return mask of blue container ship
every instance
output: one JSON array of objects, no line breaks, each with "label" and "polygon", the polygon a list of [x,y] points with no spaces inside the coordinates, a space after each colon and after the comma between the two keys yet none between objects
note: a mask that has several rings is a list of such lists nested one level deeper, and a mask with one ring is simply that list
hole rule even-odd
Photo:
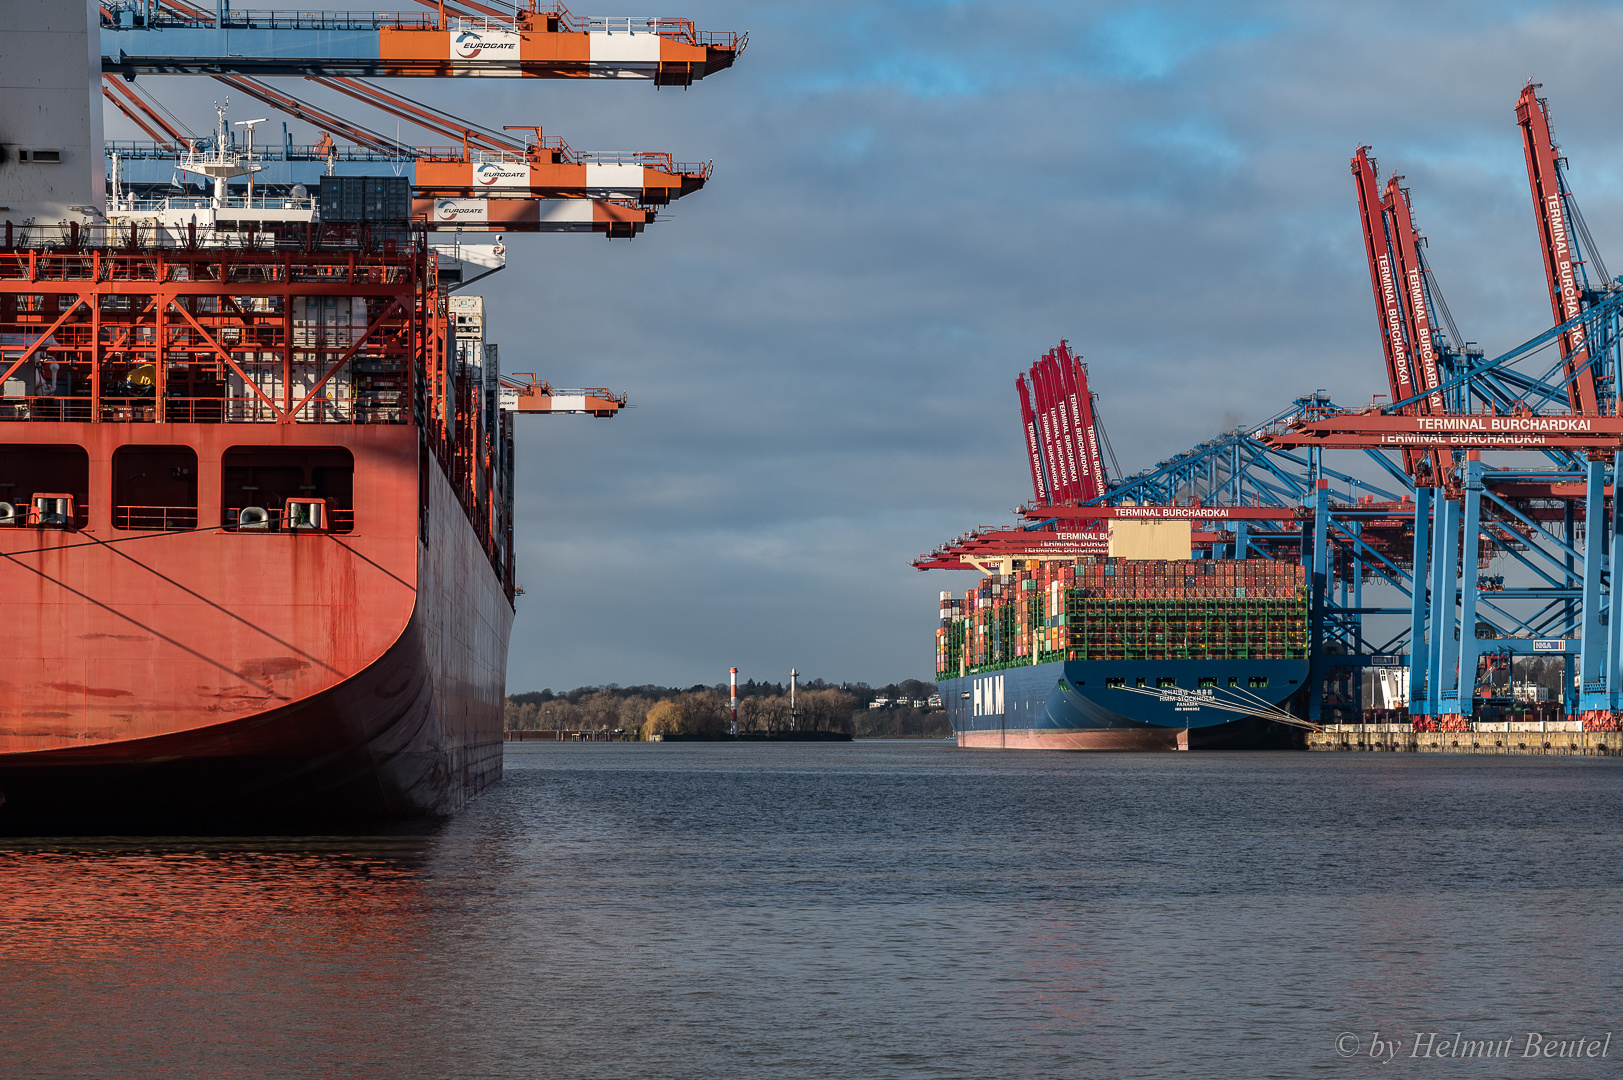
[{"label": "blue container ship", "polygon": [[1284,747],[1300,742],[1308,678],[1307,595],[1300,565],[1274,560],[1083,558],[1012,561],[1009,572],[989,575],[961,597],[943,592],[936,662],[937,679],[959,746],[1003,749],[1148,750]]},{"label": "blue container ship", "polygon": [[940,692],[959,746],[994,749],[1142,750],[1243,749],[1293,746],[1300,740],[1301,728],[1291,709],[1307,682],[1307,659],[1231,660],[1055,661],[940,681]]}]

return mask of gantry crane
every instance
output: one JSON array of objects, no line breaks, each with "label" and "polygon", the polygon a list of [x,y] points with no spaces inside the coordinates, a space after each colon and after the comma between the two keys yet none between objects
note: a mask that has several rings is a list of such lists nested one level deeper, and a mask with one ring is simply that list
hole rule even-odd
[{"label": "gantry crane", "polygon": [[[239,164],[247,179],[266,197],[286,202],[295,184],[316,190],[327,176],[375,175],[382,167],[406,179],[412,194],[411,216],[428,231],[600,231],[612,236],[633,234],[654,217],[656,208],[700,189],[711,174],[709,164],[676,164],[667,153],[600,154],[574,151],[565,142],[534,127],[496,132],[469,124],[424,105],[378,91],[378,102],[390,101],[416,125],[459,139],[460,146],[424,148],[406,145],[246,76],[221,76],[220,81],[287,114],[336,131],[357,143],[343,146],[326,136],[320,144],[298,147],[288,137]],[[130,212],[119,203],[125,198],[160,198],[173,192],[172,175],[195,170],[193,163],[215,150],[212,143],[229,143],[229,135],[207,140],[187,138],[165,121],[161,110],[131,87],[106,78],[105,94],[147,131],[164,133],[152,143],[108,143],[115,184],[115,211],[126,218]],[[519,138],[507,132],[530,132]]]},{"label": "gantry crane", "polygon": [[[1547,101],[1536,96],[1541,84],[1530,82],[1522,89],[1515,112],[1521,133],[1554,322],[1565,324],[1579,317],[1596,294],[1587,271],[1591,262],[1598,272],[1597,286],[1611,284],[1566,182],[1560,152],[1550,132]],[[1572,413],[1595,415],[1602,410],[1601,380],[1595,370],[1597,357],[1590,349],[1587,327],[1578,321],[1560,337],[1560,347]]]},{"label": "gantry crane", "polygon": [[1063,341],[1033,364],[1029,372],[1016,377],[1036,504],[1047,505],[1085,502],[1099,497],[1106,489],[1093,396],[1088,387],[1086,366],[1070,352],[1067,341]]},{"label": "gantry crane", "polygon": [[681,18],[577,17],[560,3],[493,6],[466,0],[428,2],[424,13],[232,10],[228,0],[216,0],[212,12],[201,4],[151,0],[105,0],[101,5],[101,65],[103,72],[131,78],[143,74],[399,77],[465,76],[644,79],[658,86],[686,86],[731,66],[747,44],[747,35],[696,30],[692,22]]},{"label": "gantry crane", "polygon": [[[1549,653],[1575,662],[1576,702],[1569,702],[1569,713],[1591,732],[1623,728],[1623,589],[1615,585],[1623,571],[1623,529],[1610,496],[1618,484],[1623,418],[1617,414],[1615,379],[1623,294],[1607,277],[1564,178],[1560,153],[1549,133],[1547,107],[1530,82],[1516,104],[1555,326],[1494,359],[1451,364],[1446,349],[1439,348],[1440,381],[1435,388],[1448,408],[1422,410],[1429,387],[1415,386],[1403,397],[1394,361],[1402,358],[1401,343],[1386,351],[1394,402],[1352,413],[1327,407],[1305,411],[1264,434],[1264,442],[1277,449],[1432,452],[1448,469],[1415,486],[1413,512],[1414,571],[1410,617],[1410,713],[1417,730],[1467,731],[1479,706],[1480,663],[1491,655]],[[1384,325],[1402,325],[1412,362],[1421,327],[1408,311],[1395,318],[1414,273],[1393,257],[1394,289],[1383,292],[1369,196],[1375,175],[1355,158],[1372,271]],[[1390,180],[1382,212],[1393,247],[1419,253],[1398,187]],[[1509,558],[1527,573],[1532,585],[1505,587],[1502,579],[1477,574],[1488,554]],[[1483,456],[1496,451],[1541,451],[1556,468],[1528,469],[1524,458],[1493,466]],[[1553,365],[1537,358],[1553,345],[1560,351]],[[1508,605],[1530,601],[1531,615]]]}]

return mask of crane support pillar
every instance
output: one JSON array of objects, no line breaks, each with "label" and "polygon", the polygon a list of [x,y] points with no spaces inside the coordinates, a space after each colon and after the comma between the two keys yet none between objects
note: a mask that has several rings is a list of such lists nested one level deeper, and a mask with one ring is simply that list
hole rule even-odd
[{"label": "crane support pillar", "polygon": [[1607,550],[1604,501],[1606,466],[1599,460],[1590,460],[1587,465],[1581,611],[1582,624],[1579,669],[1579,712],[1585,714],[1606,709],[1605,659],[1608,647],[1601,628],[1601,594],[1603,570]]},{"label": "crane support pillar", "polygon": [[1324,691],[1323,685],[1327,670],[1324,654],[1325,640],[1325,614],[1329,561],[1328,525],[1329,521],[1329,480],[1319,479],[1316,483],[1312,534],[1310,614],[1310,655],[1308,719],[1315,724],[1321,720]]},{"label": "crane support pillar", "polygon": [[1436,721],[1445,714],[1445,697],[1450,698],[1446,711],[1457,714],[1459,646],[1458,638],[1457,601],[1459,554],[1460,504],[1439,490],[1436,506],[1431,564],[1431,639],[1429,643],[1427,713],[1429,730],[1436,730]]},{"label": "crane support pillar", "polygon": [[[1355,547],[1351,562],[1351,607],[1356,612],[1363,607],[1362,588],[1365,566],[1361,547]],[[1354,614],[1350,625],[1352,652],[1364,653],[1363,614]],[[1354,526],[1353,534],[1361,543],[1362,537],[1362,522]],[[1358,692],[1361,705],[1362,699],[1362,679],[1358,678],[1354,685]],[[1346,607],[1345,595],[1343,603]],[[1362,712],[1360,707],[1358,714]]]},{"label": "crane support pillar", "polygon": [[[1575,599],[1568,598],[1563,605],[1563,636],[1574,639],[1578,633],[1578,612]],[[1576,521],[1574,503],[1569,499],[1563,501],[1563,535],[1570,544],[1575,534],[1575,525]],[[1576,589],[1578,583],[1575,573],[1575,564],[1573,556],[1569,553],[1564,556],[1565,570],[1565,587],[1570,590]],[[1571,671],[1565,670],[1566,680],[1563,684],[1569,694],[1572,686]]]},{"label": "crane support pillar", "polygon": [[1483,486],[1480,453],[1470,452],[1464,469],[1463,522],[1461,558],[1459,658],[1453,711],[1445,708],[1439,718],[1440,731],[1468,731],[1474,715],[1477,672],[1480,649],[1476,635],[1478,591],[1478,552]]},{"label": "crane support pillar", "polygon": [[[1623,550],[1623,530],[1619,530],[1615,495],[1609,535],[1605,527],[1604,493],[1607,470],[1601,462],[1591,461],[1586,506],[1582,621],[1584,638],[1580,647],[1578,716],[1587,731],[1618,731],[1623,723],[1623,632]],[[1601,561],[1609,547],[1609,575],[1605,632],[1601,632]],[[1610,470],[1615,492],[1619,470],[1615,462]]]},{"label": "crane support pillar", "polygon": [[1422,487],[1415,490],[1415,512],[1413,532],[1413,556],[1410,647],[1409,698],[1411,716],[1424,715],[1428,654],[1426,633],[1428,601],[1427,579],[1432,488]]},{"label": "crane support pillar", "polygon": [[1615,462],[1612,470],[1613,496],[1608,605],[1608,645],[1606,659],[1606,678],[1609,715],[1596,721],[1609,721],[1611,726],[1597,726],[1593,730],[1616,730],[1619,717],[1623,710],[1623,586],[1623,529],[1619,528],[1617,501],[1619,470]]}]

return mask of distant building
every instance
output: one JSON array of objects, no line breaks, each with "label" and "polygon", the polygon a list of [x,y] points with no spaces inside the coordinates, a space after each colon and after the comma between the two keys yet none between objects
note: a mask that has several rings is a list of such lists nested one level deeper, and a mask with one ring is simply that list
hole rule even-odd
[{"label": "distant building", "polygon": [[1512,687],[1512,697],[1518,701],[1533,702],[1544,702],[1550,700],[1550,691],[1548,687],[1533,683],[1515,683]]}]

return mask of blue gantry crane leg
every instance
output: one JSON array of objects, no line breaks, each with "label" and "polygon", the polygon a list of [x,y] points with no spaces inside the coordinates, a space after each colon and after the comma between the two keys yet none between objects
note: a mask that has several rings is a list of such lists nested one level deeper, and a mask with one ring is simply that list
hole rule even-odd
[{"label": "blue gantry crane leg", "polygon": [[1458,705],[1458,672],[1459,644],[1457,638],[1457,583],[1459,562],[1460,508],[1458,502],[1446,497],[1434,498],[1435,514],[1431,574],[1431,609],[1428,666],[1433,677],[1428,680],[1426,714],[1436,719],[1444,715],[1445,694],[1451,690],[1456,712]]},{"label": "blue gantry crane leg", "polygon": [[1581,604],[1582,624],[1579,652],[1579,711],[1583,713],[1609,710],[1607,667],[1608,644],[1602,629],[1602,567],[1607,555],[1604,500],[1607,469],[1602,461],[1590,460],[1587,470]]},{"label": "blue gantry crane leg", "polygon": [[1472,451],[1464,464],[1463,508],[1458,649],[1456,691],[1452,709],[1444,710],[1443,716],[1462,717],[1468,723],[1474,715],[1478,664],[1481,647],[1477,635],[1477,613],[1480,588],[1479,567],[1481,504],[1484,489],[1480,453]]},{"label": "blue gantry crane leg", "polygon": [[1432,488],[1422,487],[1415,491],[1415,512],[1413,528],[1413,552],[1410,624],[1410,651],[1409,696],[1411,717],[1416,713],[1416,704],[1424,704],[1428,668],[1427,629],[1430,595],[1427,573],[1432,496]]},{"label": "blue gantry crane leg", "polygon": [[1318,479],[1314,494],[1314,512],[1309,567],[1311,588],[1309,616],[1310,624],[1309,645],[1310,649],[1308,719],[1316,723],[1322,719],[1323,695],[1322,685],[1326,674],[1325,645],[1325,610],[1328,596],[1330,491],[1328,479]]}]

